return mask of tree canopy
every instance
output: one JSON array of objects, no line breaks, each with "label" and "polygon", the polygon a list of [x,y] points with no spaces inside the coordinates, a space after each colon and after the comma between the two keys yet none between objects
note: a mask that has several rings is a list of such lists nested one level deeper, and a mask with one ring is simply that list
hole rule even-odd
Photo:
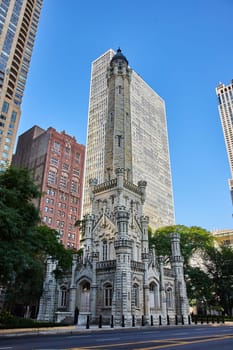
[{"label": "tree canopy", "polygon": [[191,258],[195,252],[200,251],[205,251],[207,247],[214,245],[214,239],[208,231],[200,227],[195,226],[189,227],[182,225],[173,225],[159,228],[153,233],[149,230],[149,243],[150,247],[154,244],[156,251],[157,255],[171,256],[171,242],[169,237],[170,233],[174,232],[178,232],[180,235],[181,252],[184,258],[184,265],[187,266]]},{"label": "tree canopy", "polygon": [[233,252],[232,248],[223,246],[216,247],[214,237],[205,229],[196,226],[188,227],[181,225],[176,225],[159,228],[153,233],[149,229],[149,243],[150,247],[155,246],[157,255],[171,256],[171,242],[169,236],[171,232],[180,232],[180,238],[181,253],[184,258],[184,270],[189,300],[191,305],[193,301],[203,305],[206,313],[207,307],[218,308],[222,308],[226,314],[231,315],[233,306]]},{"label": "tree canopy", "polygon": [[204,265],[208,275],[210,277],[213,291],[212,296],[213,300],[212,301],[213,304],[221,306],[226,314],[232,315],[233,303],[233,249],[228,246],[221,245],[220,247],[212,247],[205,251],[204,258]]},{"label": "tree canopy", "polygon": [[57,232],[44,225],[40,225],[40,218],[39,211],[33,203],[33,200],[39,199],[41,195],[40,191],[34,183],[30,172],[26,169],[17,168],[12,166],[0,174],[0,284],[6,287],[8,300],[11,304],[16,300],[23,303],[31,303],[33,299],[38,298],[41,292],[43,281],[45,263],[47,256],[51,256],[58,261],[58,265],[60,269],[67,269],[70,265],[72,257],[72,252],[65,249],[63,245],[57,240]]}]

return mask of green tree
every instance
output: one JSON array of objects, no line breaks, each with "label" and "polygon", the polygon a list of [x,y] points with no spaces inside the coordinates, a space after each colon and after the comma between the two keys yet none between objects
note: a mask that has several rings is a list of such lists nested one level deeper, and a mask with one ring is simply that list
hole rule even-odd
[{"label": "green tree", "polygon": [[33,200],[40,198],[40,192],[34,183],[29,170],[12,167],[10,167],[4,172],[0,173],[0,284],[6,287],[7,291],[7,300],[9,307],[17,303],[28,305],[35,302],[40,296],[42,289],[46,256],[51,256],[58,261],[58,272],[67,268],[71,265],[72,252],[65,249],[63,245],[57,241],[57,232],[45,226],[39,226],[40,220],[39,212],[33,203]]},{"label": "green tree", "polygon": [[170,233],[175,232],[180,233],[180,239],[181,253],[184,259],[184,270],[187,288],[187,292],[190,304],[197,301],[204,301],[208,304],[212,303],[213,293],[213,284],[208,274],[199,267],[192,266],[192,259],[197,252],[201,257],[206,250],[214,245],[214,238],[208,231],[200,227],[195,226],[189,227],[182,225],[175,225],[164,227],[158,229],[153,233],[149,230],[149,245],[150,247],[154,246],[156,251],[157,256],[162,255],[168,258],[171,256],[171,246]]},{"label": "green tree", "polygon": [[188,266],[190,262],[190,258],[193,257],[194,253],[197,252],[205,251],[208,246],[213,246],[214,242],[213,236],[206,230],[200,227],[195,226],[189,227],[182,225],[173,225],[159,228],[153,233],[149,230],[149,245],[151,248],[154,244],[156,251],[157,255],[171,256],[171,241],[169,235],[173,232],[179,232],[180,236],[181,253],[184,258],[184,267]]},{"label": "green tree", "polygon": [[210,247],[205,251],[204,258],[204,263],[205,267],[214,287],[213,299],[213,303],[222,307],[225,313],[231,316],[233,307],[233,250],[230,246],[223,246],[217,247]]},{"label": "green tree", "polygon": [[185,272],[186,276],[186,282],[187,292],[189,300],[191,306],[195,305],[202,308],[200,312],[205,313],[209,307],[215,305],[214,295],[215,291],[214,285],[209,275],[198,267],[194,267],[189,265],[190,266],[186,266]]}]

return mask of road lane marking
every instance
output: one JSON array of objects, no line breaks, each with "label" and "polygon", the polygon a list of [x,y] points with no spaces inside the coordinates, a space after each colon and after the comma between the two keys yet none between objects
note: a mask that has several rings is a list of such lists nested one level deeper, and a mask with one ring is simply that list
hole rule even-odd
[{"label": "road lane marking", "polygon": [[68,339],[73,338],[88,338],[91,336],[89,335],[75,335],[71,336],[67,336],[66,338]]},{"label": "road lane marking", "polygon": [[[151,347],[135,348],[135,350],[151,350],[161,348],[165,348],[178,346],[189,345],[197,343],[207,342],[221,340],[229,339],[233,338],[233,335],[215,335],[213,336],[210,335],[206,336],[202,336],[200,340],[200,337],[189,337],[181,338],[163,339],[151,340],[135,342],[128,342],[113,344],[104,345],[86,346],[77,348],[71,347],[73,348],[69,348],[66,350],[80,350],[103,349],[109,349],[109,345],[111,348],[118,347],[129,346],[143,344],[148,343],[152,344],[153,343],[155,344]],[[156,343],[160,343],[160,345],[156,345]],[[163,344],[163,343],[167,343],[168,344]]]},{"label": "road lane marking", "polygon": [[[217,337],[212,338],[196,340],[192,341],[187,341],[179,342],[179,341],[172,343],[171,341],[171,344],[167,344],[143,348],[138,348],[135,350],[153,350],[158,348],[160,349],[164,348],[181,346],[185,345],[189,345],[199,343],[209,342],[213,341],[222,340],[233,338],[233,336],[231,335],[227,336]],[[168,342],[166,341],[164,340],[164,342]]]},{"label": "road lane marking", "polygon": [[96,339],[97,342],[104,341],[114,341],[122,339],[119,337],[116,338],[104,338]]}]

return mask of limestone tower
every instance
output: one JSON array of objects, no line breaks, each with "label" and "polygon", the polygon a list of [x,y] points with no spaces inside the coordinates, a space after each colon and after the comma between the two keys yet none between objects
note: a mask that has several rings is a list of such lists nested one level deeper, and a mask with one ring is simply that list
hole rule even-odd
[{"label": "limestone tower", "polygon": [[124,178],[132,182],[132,153],[131,130],[130,96],[130,90],[131,70],[128,66],[128,62],[124,55],[122,54],[120,49],[118,49],[116,54],[112,59],[107,74],[108,96],[108,112],[105,130],[105,159],[104,163],[105,181],[115,177],[115,169],[120,168],[125,170]]}]

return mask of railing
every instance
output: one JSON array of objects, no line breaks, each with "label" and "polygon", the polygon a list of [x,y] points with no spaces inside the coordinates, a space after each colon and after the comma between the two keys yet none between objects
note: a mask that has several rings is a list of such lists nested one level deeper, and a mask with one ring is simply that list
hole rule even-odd
[{"label": "railing", "polygon": [[100,270],[107,269],[115,269],[116,267],[116,261],[114,260],[110,260],[106,261],[98,262],[96,265],[96,269]]},{"label": "railing", "polygon": [[131,269],[137,270],[139,271],[143,271],[145,270],[145,266],[144,263],[139,262],[135,261],[131,261]]}]

